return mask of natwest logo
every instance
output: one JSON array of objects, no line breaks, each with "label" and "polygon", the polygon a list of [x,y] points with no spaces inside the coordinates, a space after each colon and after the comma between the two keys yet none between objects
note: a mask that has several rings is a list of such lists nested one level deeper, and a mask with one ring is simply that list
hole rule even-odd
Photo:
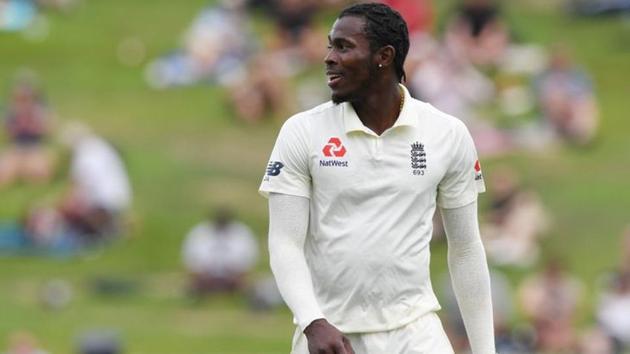
[{"label": "natwest logo", "polygon": [[343,157],[346,153],[346,149],[343,145],[341,141],[338,137],[331,137],[328,142],[324,147],[322,151],[325,157]]},{"label": "natwest logo", "polygon": [[479,160],[478,159],[475,163],[474,167],[475,171],[475,180],[478,181],[483,179],[481,168],[481,166],[479,162]]}]

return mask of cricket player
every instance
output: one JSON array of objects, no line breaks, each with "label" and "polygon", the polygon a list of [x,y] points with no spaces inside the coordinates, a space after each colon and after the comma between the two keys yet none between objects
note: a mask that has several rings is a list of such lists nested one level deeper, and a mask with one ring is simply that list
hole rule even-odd
[{"label": "cricket player", "polygon": [[430,282],[429,263],[429,245],[435,208],[440,208],[448,240],[448,262],[454,288],[474,354],[495,354],[489,273],[477,222],[477,195],[485,189],[477,154],[469,132],[461,121],[413,98],[401,83],[405,77],[403,66],[409,47],[407,26],[399,14],[384,4],[360,4],[343,9],[329,33],[329,51],[324,60],[332,101],[291,117],[281,129],[260,188],[261,193],[269,198],[269,247],[271,267],[282,295],[293,313],[297,326],[292,345],[292,354],[445,354],[454,352],[436,313],[440,308]]}]

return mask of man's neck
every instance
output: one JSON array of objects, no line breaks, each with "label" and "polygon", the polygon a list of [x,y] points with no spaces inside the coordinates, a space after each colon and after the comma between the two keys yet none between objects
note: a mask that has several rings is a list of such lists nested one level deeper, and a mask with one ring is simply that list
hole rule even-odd
[{"label": "man's neck", "polygon": [[403,92],[397,82],[381,86],[380,90],[374,90],[369,94],[363,97],[359,100],[353,101],[351,103],[361,122],[379,136],[386,130],[393,126],[397,119],[401,110],[401,104],[403,97]]}]

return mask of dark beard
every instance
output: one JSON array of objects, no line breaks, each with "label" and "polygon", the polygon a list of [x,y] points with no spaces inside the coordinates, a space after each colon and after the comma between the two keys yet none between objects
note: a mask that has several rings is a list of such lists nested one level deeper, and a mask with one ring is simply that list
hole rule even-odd
[{"label": "dark beard", "polygon": [[332,102],[336,105],[340,104],[344,102],[348,101],[348,97],[341,96],[337,96],[333,95],[331,97]]},{"label": "dark beard", "polygon": [[331,96],[331,101],[337,105],[346,102],[350,102],[361,101],[364,96],[370,90],[369,86],[370,87],[374,85],[374,81],[378,74],[378,69],[374,66],[369,65],[369,63],[366,63],[366,67],[368,68],[369,74],[368,80],[363,83],[359,88],[359,89],[344,95],[339,95],[335,96],[333,93]]}]

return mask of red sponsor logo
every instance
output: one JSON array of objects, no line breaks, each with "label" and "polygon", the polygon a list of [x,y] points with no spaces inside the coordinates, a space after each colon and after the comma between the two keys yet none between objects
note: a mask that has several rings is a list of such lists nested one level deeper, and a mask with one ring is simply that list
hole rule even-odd
[{"label": "red sponsor logo", "polygon": [[324,147],[322,151],[325,157],[343,157],[346,153],[346,149],[343,145],[341,141],[338,137],[331,137],[328,142]]},{"label": "red sponsor logo", "polygon": [[478,159],[475,163],[474,167],[475,171],[475,180],[478,181],[483,179],[481,169],[481,167]]}]

